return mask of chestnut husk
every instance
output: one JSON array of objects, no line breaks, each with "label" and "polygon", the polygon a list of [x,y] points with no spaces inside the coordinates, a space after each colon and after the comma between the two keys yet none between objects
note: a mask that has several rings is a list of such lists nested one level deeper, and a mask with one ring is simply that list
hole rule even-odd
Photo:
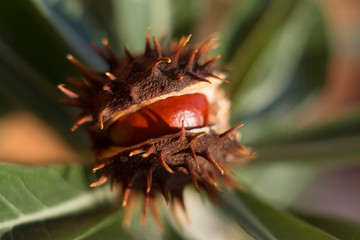
[{"label": "chestnut husk", "polygon": [[[102,174],[98,181],[89,186],[94,187],[99,186],[109,181],[112,187],[119,188],[122,199],[122,206],[125,207],[133,204],[136,195],[144,195],[144,217],[147,213],[149,204],[160,227],[162,225],[157,210],[155,197],[159,194],[163,195],[166,201],[183,206],[183,190],[187,185],[192,183],[195,189],[199,192],[203,189],[210,197],[222,192],[221,186],[242,188],[231,176],[231,172],[227,166],[231,163],[242,164],[255,156],[251,149],[240,144],[235,130],[242,125],[237,126],[228,130],[224,130],[228,125],[228,117],[230,104],[219,84],[227,81],[221,78],[221,74],[210,67],[219,57],[203,61],[211,47],[210,42],[212,38],[207,39],[197,50],[183,50],[191,36],[183,37],[175,44],[165,47],[161,47],[157,39],[153,37],[154,48],[151,45],[149,31],[147,31],[145,53],[134,57],[125,46],[125,58],[118,59],[110,48],[107,40],[103,41],[105,52],[97,46],[93,45],[94,50],[107,62],[109,68],[108,72],[100,72],[87,68],[69,54],[68,58],[83,75],[82,79],[70,78],[67,86],[60,84],[59,89],[71,99],[63,100],[63,104],[82,108],[82,112],[72,128],[73,132],[84,123],[93,143],[92,149],[95,154],[96,165],[93,172],[102,169]],[[188,130],[183,126],[177,133],[149,139],[132,146],[120,146],[114,145],[109,137],[109,131],[112,124],[122,116],[136,111],[152,103],[173,96],[178,96],[193,93],[202,93],[208,97],[210,105],[210,126]],[[128,222],[132,215],[127,213],[124,222]]]}]

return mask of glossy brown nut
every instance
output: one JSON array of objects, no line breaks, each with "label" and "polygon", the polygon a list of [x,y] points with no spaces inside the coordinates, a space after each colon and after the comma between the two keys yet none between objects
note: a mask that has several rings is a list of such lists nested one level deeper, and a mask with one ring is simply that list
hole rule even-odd
[{"label": "glossy brown nut", "polygon": [[171,97],[162,100],[149,105],[133,113],[131,113],[121,117],[114,122],[109,129],[109,135],[111,140],[114,145],[125,146],[130,146],[152,138],[160,137],[161,136],[178,132],[182,125],[182,120],[186,129],[198,128],[208,125],[209,105],[206,97],[202,94],[189,94],[186,95]]}]

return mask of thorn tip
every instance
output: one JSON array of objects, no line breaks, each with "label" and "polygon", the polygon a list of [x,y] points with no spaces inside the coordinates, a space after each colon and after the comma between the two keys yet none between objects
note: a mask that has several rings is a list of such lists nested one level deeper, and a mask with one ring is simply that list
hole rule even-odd
[{"label": "thorn tip", "polygon": [[220,166],[212,157],[209,151],[206,151],[202,156],[217,169],[221,174],[222,175],[224,175],[224,171]]},{"label": "thorn tip", "polygon": [[172,174],[174,174],[173,170],[169,167],[163,157],[162,152],[161,152],[157,155],[157,159],[159,163],[163,166],[165,170]]},{"label": "thorn tip", "polygon": [[65,87],[65,84],[60,84],[57,86],[60,91],[61,91],[70,98],[73,99],[75,99],[79,98],[79,95],[76,93],[70,90]]},{"label": "thorn tip", "polygon": [[109,72],[105,72],[105,74],[109,79],[113,81],[117,79],[116,78],[113,74]]},{"label": "thorn tip", "polygon": [[231,128],[220,135],[220,139],[224,139],[230,135],[236,130],[244,125],[245,124],[240,124],[236,126],[232,128]]},{"label": "thorn tip", "polygon": [[108,180],[107,177],[103,176],[102,176],[98,179],[99,180],[95,182],[91,184],[90,183],[90,187],[96,187],[104,184]]}]

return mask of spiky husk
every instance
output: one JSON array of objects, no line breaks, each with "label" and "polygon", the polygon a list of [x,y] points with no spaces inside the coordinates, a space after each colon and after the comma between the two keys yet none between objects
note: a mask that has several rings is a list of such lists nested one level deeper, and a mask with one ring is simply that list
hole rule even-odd
[{"label": "spiky husk", "polygon": [[162,48],[157,39],[153,37],[154,46],[152,49],[148,30],[147,34],[145,53],[138,56],[132,56],[125,46],[125,58],[118,60],[115,56],[106,40],[103,41],[105,52],[93,44],[94,49],[109,64],[109,71],[100,73],[84,66],[71,56],[67,57],[84,75],[84,79],[70,79],[70,88],[61,83],[58,88],[72,100],[62,102],[67,105],[80,107],[84,110],[72,128],[73,131],[82,124],[86,123],[87,129],[93,141],[93,148],[96,158],[96,165],[93,172],[102,169],[103,173],[99,180],[90,186],[95,187],[103,184],[109,180],[112,186],[121,188],[122,205],[129,210],[125,215],[125,222],[129,222],[133,200],[139,193],[144,195],[144,215],[146,215],[149,203],[160,226],[161,225],[154,199],[157,194],[161,193],[165,198],[167,202],[172,199],[172,203],[179,203],[183,206],[182,194],[186,185],[192,183],[197,191],[203,189],[211,196],[221,191],[219,186],[223,184],[227,186],[238,186],[236,182],[229,177],[229,171],[226,165],[230,156],[240,162],[254,157],[250,150],[237,142],[234,131],[238,126],[220,134],[216,130],[216,120],[214,126],[201,129],[185,130],[184,124],[177,134],[172,134],[153,139],[128,147],[115,146],[111,143],[107,132],[112,123],[121,116],[136,111],[142,107],[164,98],[175,95],[181,95],[191,91],[200,91],[205,85],[213,83],[208,78],[222,80],[209,68],[220,56],[207,60],[202,60],[209,49],[210,38],[197,50],[182,52],[191,35],[184,37],[176,44],[166,49]]},{"label": "spiky husk", "polygon": [[94,171],[104,169],[101,178],[90,186],[98,186],[103,184],[109,179],[111,183],[112,187],[120,188],[122,193],[122,206],[126,207],[132,191],[143,193],[146,200],[144,203],[144,213],[147,213],[148,202],[153,201],[157,194],[161,193],[167,202],[169,202],[169,192],[174,202],[183,205],[183,190],[191,182],[199,193],[202,187],[211,198],[216,192],[222,193],[221,186],[235,187],[242,188],[239,184],[231,178],[231,172],[226,166],[230,155],[237,158],[238,162],[254,157],[253,156],[250,149],[240,144],[236,141],[234,132],[241,124],[219,135],[212,131],[208,132],[204,131],[197,132],[191,131],[185,131],[184,127],[177,133],[146,141],[130,147],[112,147],[104,149],[98,149],[97,153],[98,159]]}]

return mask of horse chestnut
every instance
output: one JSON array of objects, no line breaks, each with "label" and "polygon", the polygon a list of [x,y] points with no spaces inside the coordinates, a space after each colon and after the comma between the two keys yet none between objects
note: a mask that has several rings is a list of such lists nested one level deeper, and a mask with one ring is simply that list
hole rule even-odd
[{"label": "horse chestnut", "polygon": [[[198,49],[186,51],[184,49],[191,35],[181,38],[177,44],[172,44],[168,47],[161,47],[157,39],[153,37],[154,48],[151,44],[148,30],[144,55],[133,56],[125,46],[125,58],[117,59],[106,40],[103,41],[105,52],[93,44],[94,49],[108,64],[108,71],[100,72],[87,68],[71,56],[67,57],[84,76],[81,80],[72,78],[70,88],[61,83],[58,88],[71,99],[62,102],[71,106],[81,107],[83,111],[72,128],[74,130],[84,123],[92,140],[96,163],[93,172],[102,169],[102,175],[98,181],[89,186],[94,187],[101,185],[108,181],[122,189],[122,207],[132,205],[135,197],[140,194],[144,195],[144,217],[150,204],[158,224],[161,225],[156,206],[155,196],[160,193],[169,201],[171,194],[172,203],[183,205],[182,192],[187,184],[192,183],[197,191],[205,190],[210,196],[222,191],[217,186],[222,183],[228,186],[237,186],[237,182],[228,176],[229,171],[226,165],[230,162],[241,162],[254,156],[249,149],[239,143],[234,132],[240,125],[228,130],[223,129],[227,124],[227,113],[229,109],[229,102],[222,89],[218,88],[219,81],[224,81],[211,67],[220,56],[207,60],[207,54],[211,38],[205,41]],[[124,221],[128,223],[131,216],[131,206],[126,211]]]}]

